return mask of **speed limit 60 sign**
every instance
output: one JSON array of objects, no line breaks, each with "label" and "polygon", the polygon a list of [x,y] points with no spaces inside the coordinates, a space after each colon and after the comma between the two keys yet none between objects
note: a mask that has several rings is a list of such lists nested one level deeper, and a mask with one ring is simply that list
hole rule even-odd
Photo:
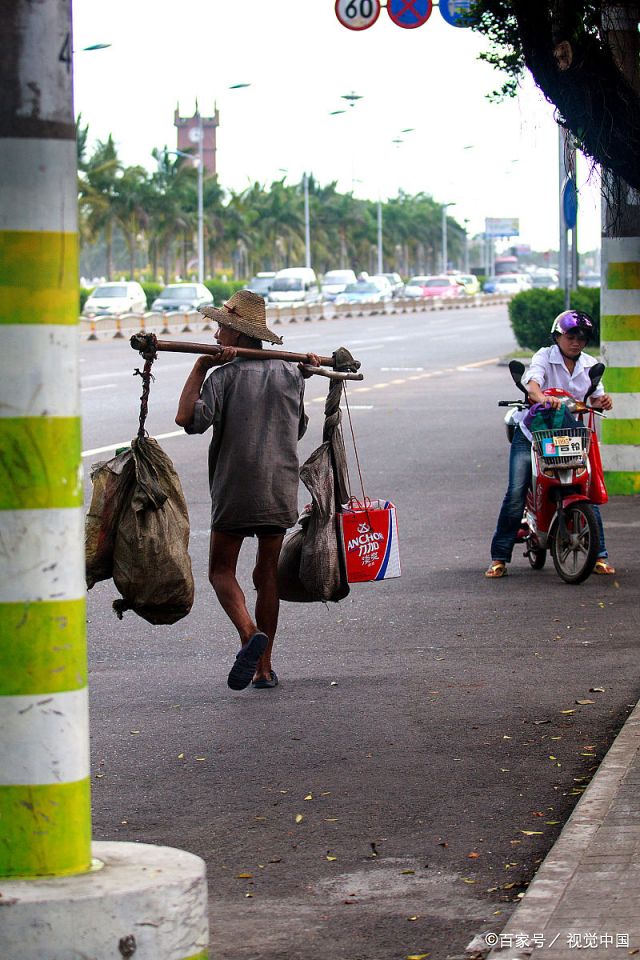
[{"label": "speed limit 60 sign", "polygon": [[372,26],[379,17],[381,10],[380,0],[335,0],[335,13],[341,24],[349,29],[357,31],[364,30]]}]

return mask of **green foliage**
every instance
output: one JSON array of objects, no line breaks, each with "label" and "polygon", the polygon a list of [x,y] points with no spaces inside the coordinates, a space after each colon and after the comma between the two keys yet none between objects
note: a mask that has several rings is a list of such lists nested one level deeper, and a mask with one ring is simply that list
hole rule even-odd
[{"label": "green foliage", "polygon": [[84,307],[84,305],[90,294],[93,288],[80,287],[79,292],[79,312],[81,313]]},{"label": "green foliage", "polygon": [[141,285],[143,288],[147,301],[147,309],[150,310],[153,302],[160,294],[164,288],[164,284],[155,283],[153,282],[142,282]]},{"label": "green foliage", "polygon": [[[550,331],[553,320],[564,308],[564,292],[560,290],[533,289],[515,295],[509,303],[509,315],[513,331],[519,346],[535,351],[550,344]],[[580,288],[571,292],[571,307],[587,313],[594,322],[594,334],[590,346],[597,347],[600,341],[600,289]]]},{"label": "green foliage", "polygon": [[205,285],[213,295],[215,305],[220,306],[223,302],[227,300],[238,290],[244,287],[245,283],[241,281],[226,281],[214,279],[206,280]]}]

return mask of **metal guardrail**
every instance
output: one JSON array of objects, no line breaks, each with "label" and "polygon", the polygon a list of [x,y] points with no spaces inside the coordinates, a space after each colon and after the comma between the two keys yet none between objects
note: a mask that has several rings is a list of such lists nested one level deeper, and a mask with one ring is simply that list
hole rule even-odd
[{"label": "metal guardrail", "polygon": [[[267,305],[267,318],[269,325],[274,325],[376,315],[390,315],[450,309],[461,309],[507,303],[512,298],[509,294],[482,294],[452,298],[396,298],[382,303],[344,303],[324,302],[305,304]],[[80,329],[82,338],[88,340],[122,339],[130,334],[141,330],[162,335],[184,332],[197,332],[214,330],[212,323],[196,311],[163,313],[130,313],[114,316],[80,316]]]}]

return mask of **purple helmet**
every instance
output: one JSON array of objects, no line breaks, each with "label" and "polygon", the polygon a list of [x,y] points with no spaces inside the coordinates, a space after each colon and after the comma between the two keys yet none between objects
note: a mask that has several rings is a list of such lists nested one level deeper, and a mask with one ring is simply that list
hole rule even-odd
[{"label": "purple helmet", "polygon": [[579,331],[584,333],[588,339],[593,334],[593,323],[590,317],[586,313],[576,310],[567,310],[560,313],[554,320],[551,329],[551,334],[565,334],[574,331]]}]

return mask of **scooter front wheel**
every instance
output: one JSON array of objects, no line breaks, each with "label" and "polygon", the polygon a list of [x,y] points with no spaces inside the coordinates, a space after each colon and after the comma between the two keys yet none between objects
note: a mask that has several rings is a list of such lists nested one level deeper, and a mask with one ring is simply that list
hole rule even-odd
[{"label": "scooter front wheel", "polygon": [[564,530],[557,520],[552,533],[552,552],[555,568],[560,577],[571,585],[583,582],[592,572],[596,561],[599,548],[599,531],[592,505],[585,502],[575,502],[564,510]]}]

